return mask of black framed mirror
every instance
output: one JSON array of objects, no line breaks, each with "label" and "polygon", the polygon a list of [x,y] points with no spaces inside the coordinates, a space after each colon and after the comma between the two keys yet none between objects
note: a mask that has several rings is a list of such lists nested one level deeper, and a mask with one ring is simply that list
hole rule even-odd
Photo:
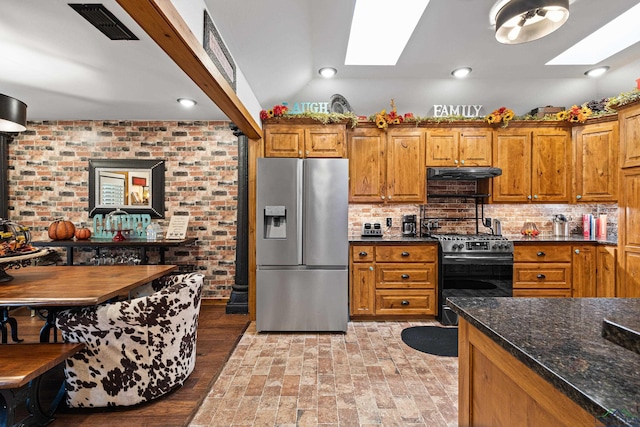
[{"label": "black framed mirror", "polygon": [[89,159],[89,217],[99,214],[106,214],[118,208],[131,214],[148,214],[153,218],[164,218],[165,170],[165,160],[136,160],[104,159]]}]

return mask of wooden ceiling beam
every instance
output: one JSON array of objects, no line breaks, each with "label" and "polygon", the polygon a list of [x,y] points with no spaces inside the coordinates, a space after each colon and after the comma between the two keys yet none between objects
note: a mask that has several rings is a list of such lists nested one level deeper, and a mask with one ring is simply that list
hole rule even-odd
[{"label": "wooden ceiling beam", "polygon": [[262,131],[208,55],[203,47],[172,4],[170,0],[116,0],[120,5],[167,54],[225,114],[249,139],[262,139]]}]

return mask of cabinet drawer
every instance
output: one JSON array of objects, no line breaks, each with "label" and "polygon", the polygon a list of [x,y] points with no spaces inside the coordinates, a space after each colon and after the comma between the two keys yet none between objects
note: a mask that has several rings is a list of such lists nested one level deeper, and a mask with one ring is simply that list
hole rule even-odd
[{"label": "cabinet drawer", "polygon": [[514,297],[536,297],[534,298],[543,297],[571,297],[571,290],[567,289],[514,289],[513,294]]},{"label": "cabinet drawer", "polygon": [[376,253],[375,257],[377,262],[416,262],[421,261],[434,262],[437,258],[437,245],[405,245],[395,246],[378,245],[376,248]]},{"label": "cabinet drawer", "polygon": [[549,263],[531,263],[529,264],[518,264],[514,265],[514,270],[513,285],[514,289],[556,288],[570,289],[571,277],[571,264]]},{"label": "cabinet drawer", "polygon": [[435,314],[435,291],[410,290],[401,292],[390,290],[378,290],[376,293],[376,315],[390,315],[427,314],[431,315]]},{"label": "cabinet drawer", "polygon": [[372,262],[374,258],[374,246],[370,245],[365,246],[363,245],[360,245],[351,247],[352,257],[352,262]]},{"label": "cabinet drawer", "polygon": [[514,262],[571,262],[571,245],[551,245],[539,244],[541,245],[529,246],[515,245],[514,250]]},{"label": "cabinet drawer", "polygon": [[376,288],[435,288],[436,278],[435,268],[434,264],[426,263],[386,263],[376,265]]}]

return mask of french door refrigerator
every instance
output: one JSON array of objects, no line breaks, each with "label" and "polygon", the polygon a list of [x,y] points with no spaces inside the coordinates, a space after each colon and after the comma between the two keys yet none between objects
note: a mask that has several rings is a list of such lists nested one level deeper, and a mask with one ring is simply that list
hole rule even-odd
[{"label": "french door refrigerator", "polygon": [[257,162],[256,263],[256,326],[258,331],[346,331],[348,320],[348,159],[315,159],[259,158]]}]

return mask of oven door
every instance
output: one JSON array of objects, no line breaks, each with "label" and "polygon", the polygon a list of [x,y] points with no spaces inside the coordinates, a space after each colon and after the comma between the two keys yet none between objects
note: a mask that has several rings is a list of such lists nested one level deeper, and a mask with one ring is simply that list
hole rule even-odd
[{"label": "oven door", "polygon": [[444,325],[458,325],[458,316],[446,304],[446,298],[451,297],[511,297],[513,293],[513,254],[441,254],[441,270],[438,297],[440,311],[437,319]]}]

